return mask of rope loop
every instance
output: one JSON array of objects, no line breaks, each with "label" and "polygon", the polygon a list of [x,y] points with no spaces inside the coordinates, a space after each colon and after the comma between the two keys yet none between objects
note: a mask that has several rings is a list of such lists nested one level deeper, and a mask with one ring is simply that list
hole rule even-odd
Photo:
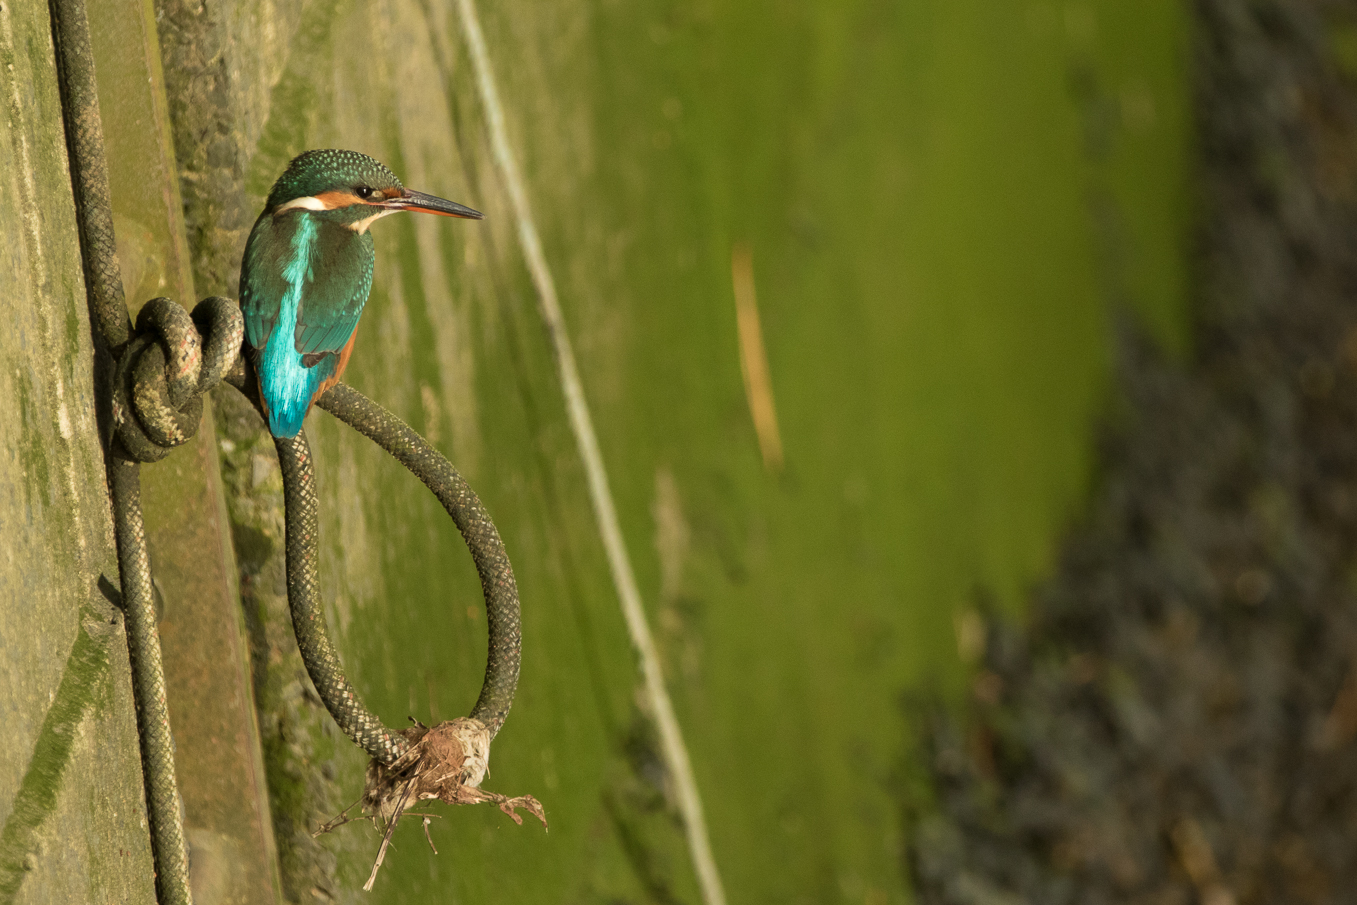
[{"label": "rope loop", "polygon": [[130,458],[142,462],[156,462],[194,436],[202,417],[202,394],[216,386],[237,361],[244,330],[239,306],[227,298],[213,297],[200,302],[191,314],[169,298],[159,297],[145,304],[136,319],[135,334],[118,360],[113,386],[113,416],[115,435]]}]

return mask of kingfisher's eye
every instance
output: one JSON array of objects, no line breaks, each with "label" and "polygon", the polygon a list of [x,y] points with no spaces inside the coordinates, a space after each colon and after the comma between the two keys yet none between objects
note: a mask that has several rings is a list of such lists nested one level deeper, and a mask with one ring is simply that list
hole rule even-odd
[{"label": "kingfisher's eye", "polygon": [[375,193],[374,189],[365,185],[361,185],[355,188],[355,194],[361,199],[366,200],[372,197]]}]

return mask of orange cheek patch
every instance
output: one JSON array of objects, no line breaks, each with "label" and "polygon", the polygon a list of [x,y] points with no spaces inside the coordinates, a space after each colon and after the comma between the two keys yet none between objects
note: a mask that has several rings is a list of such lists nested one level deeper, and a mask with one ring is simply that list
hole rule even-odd
[{"label": "orange cheek patch", "polygon": [[315,196],[319,201],[325,205],[326,209],[334,209],[342,207],[346,207],[354,204],[363,203],[361,199],[351,193],[339,191],[323,192]]}]

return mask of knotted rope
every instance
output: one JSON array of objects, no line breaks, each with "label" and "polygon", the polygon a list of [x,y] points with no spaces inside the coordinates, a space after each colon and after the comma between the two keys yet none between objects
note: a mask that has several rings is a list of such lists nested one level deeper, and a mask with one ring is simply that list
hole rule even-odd
[{"label": "knotted rope", "polygon": [[[106,459],[121,582],[121,598],[125,613],[150,833],[156,873],[158,900],[165,905],[190,905],[188,861],[174,763],[173,744],[166,701],[164,674],[153,602],[153,591],[140,504],[139,465],[119,452],[121,444],[113,444]],[[130,338],[130,320],[125,306],[113,230],[108,179],[87,15],[83,0],[53,0],[51,7],[66,136],[88,302],[95,329],[96,354],[105,353],[117,363]]]},{"label": "knotted rope", "polygon": [[[206,298],[190,314],[170,299],[157,298],[144,305],[133,330],[126,308],[115,249],[107,172],[84,0],[52,0],[53,32],[61,78],[63,112],[90,315],[103,372],[95,377],[111,394],[111,436],[106,437],[106,459],[136,705],[158,898],[165,905],[191,904],[188,864],[140,496],[140,464],[158,461],[195,435],[203,412],[202,395],[224,380],[241,390],[263,414],[255,381],[240,353],[244,325],[237,303],[221,297]],[[392,413],[350,388],[339,384],[318,403],[386,449],[434,492],[459,528],[474,558],[486,600],[490,642],[485,681],[470,719],[479,721],[492,739],[510,710],[519,672],[521,640],[517,590],[509,560],[495,526],[474,492],[446,459]],[[378,762],[392,767],[411,746],[408,738],[385,727],[363,704],[345,676],[326,628],[317,582],[317,498],[309,446],[303,433],[296,438],[276,440],[285,489],[288,595],[300,650],[319,695],[344,732]]]},{"label": "knotted rope", "polygon": [[229,299],[214,297],[202,301],[191,314],[172,300],[162,297],[149,301],[138,314],[135,334],[118,358],[112,387],[114,433],[127,457],[143,463],[157,462],[195,435],[203,414],[202,395],[214,388],[237,363],[244,330],[239,306]]}]

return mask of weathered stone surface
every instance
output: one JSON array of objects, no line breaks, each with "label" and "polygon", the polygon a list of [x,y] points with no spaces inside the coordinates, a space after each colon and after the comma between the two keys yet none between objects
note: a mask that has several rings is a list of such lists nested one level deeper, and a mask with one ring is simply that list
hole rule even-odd
[{"label": "weathered stone surface", "polygon": [[[202,905],[264,905],[278,900],[276,857],[254,712],[234,558],[227,532],[210,407],[194,439],[163,461],[142,469],[144,511],[154,575],[165,602],[161,633],[179,786],[183,801],[195,901]],[[122,4],[94,3],[89,10],[109,168],[110,187],[126,298],[134,311],[154,296],[167,296],[190,308],[196,303],[167,116],[158,41],[149,3],[130,9]]]},{"label": "weathered stone surface", "polygon": [[0,902],[146,902],[154,899],[152,866],[145,822],[140,764],[121,618],[100,589],[100,574],[117,577],[93,392],[94,359],[79,254],[50,29],[45,4],[7,3],[0,8],[0,233],[0,290],[7,329],[0,331],[0,635],[0,867]]}]

